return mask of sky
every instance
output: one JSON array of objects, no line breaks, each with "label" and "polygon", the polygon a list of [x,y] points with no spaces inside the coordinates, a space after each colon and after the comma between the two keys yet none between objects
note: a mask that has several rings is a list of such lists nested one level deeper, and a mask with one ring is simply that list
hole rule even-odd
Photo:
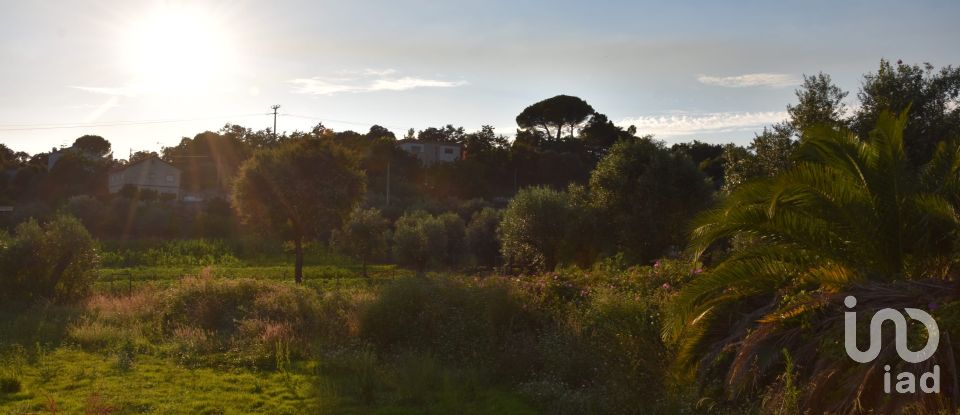
[{"label": "sky", "polygon": [[940,66],[960,64],[958,1],[682,1],[660,2],[622,1],[299,1],[0,1],[0,142],[15,150],[36,153],[69,144],[83,134],[98,134],[111,141],[118,159],[136,150],[157,150],[229,122],[258,130],[272,126],[271,105],[279,104],[278,131],[308,130],[319,121],[329,128],[364,132],[375,123],[402,135],[406,130],[451,124],[473,130],[489,124],[505,135],[516,132],[515,116],[531,103],[559,94],[577,95],[621,126],[636,125],[640,134],[652,134],[668,143],[694,140],[746,144],[763,126],[782,121],[804,74],[827,73],[854,98],[864,74],[876,70],[881,58]]}]

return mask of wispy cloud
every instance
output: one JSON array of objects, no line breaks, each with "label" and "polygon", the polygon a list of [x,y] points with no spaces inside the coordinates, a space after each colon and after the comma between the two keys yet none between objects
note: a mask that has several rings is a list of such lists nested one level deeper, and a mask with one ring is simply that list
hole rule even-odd
[{"label": "wispy cloud", "polygon": [[397,71],[392,69],[377,70],[373,69],[367,69],[360,71],[342,71],[333,76],[319,76],[308,78],[298,78],[288,81],[295,86],[293,92],[298,93],[316,95],[332,95],[340,93],[353,93],[387,91],[403,91],[418,88],[447,88],[465,85],[466,81],[455,81],[432,79],[408,76],[396,76]]},{"label": "wispy cloud", "polygon": [[790,74],[774,73],[753,73],[734,76],[727,76],[723,77],[703,75],[698,75],[697,80],[701,83],[709,85],[734,88],[763,86],[772,87],[785,87],[799,85],[802,81],[799,77]]},{"label": "wispy cloud", "polygon": [[682,113],[660,116],[643,116],[621,120],[617,125],[626,126],[633,125],[637,127],[638,134],[652,134],[659,137],[681,136],[702,133],[714,133],[737,132],[756,130],[786,119],[788,115],[785,111],[771,111],[767,112],[726,112],[693,114]]}]

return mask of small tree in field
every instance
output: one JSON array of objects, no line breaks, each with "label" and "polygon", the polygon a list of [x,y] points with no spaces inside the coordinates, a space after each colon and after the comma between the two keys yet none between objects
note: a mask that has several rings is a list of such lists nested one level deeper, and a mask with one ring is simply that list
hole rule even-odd
[{"label": "small tree in field", "polygon": [[303,255],[303,242],[338,227],[359,202],[365,191],[365,178],[356,156],[347,149],[326,140],[305,138],[290,141],[279,147],[258,151],[241,166],[234,184],[234,204],[242,220],[293,242],[296,256],[295,269],[295,279],[297,283],[302,282]]},{"label": "small tree in field", "polygon": [[500,253],[500,242],[497,231],[500,221],[500,212],[490,207],[487,207],[478,212],[474,213],[465,232],[465,244],[469,253],[472,255],[478,265],[489,266],[493,266],[497,264]]},{"label": "small tree in field", "polygon": [[541,271],[552,271],[559,263],[568,233],[567,228],[574,213],[570,207],[567,194],[545,187],[530,187],[521,190],[511,201],[504,212],[499,227],[499,235],[502,242],[501,251],[507,265],[520,267],[526,270]]},{"label": "small tree in field", "polygon": [[446,226],[442,220],[423,211],[416,211],[405,214],[396,221],[393,239],[393,252],[396,260],[401,263],[415,268],[421,275],[428,265],[437,262],[445,256],[448,241]]},{"label": "small tree in field", "polygon": [[363,276],[367,278],[367,263],[373,258],[384,253],[387,248],[387,236],[389,224],[377,209],[356,209],[340,229],[334,232],[331,239],[332,245],[345,254],[361,260]]}]

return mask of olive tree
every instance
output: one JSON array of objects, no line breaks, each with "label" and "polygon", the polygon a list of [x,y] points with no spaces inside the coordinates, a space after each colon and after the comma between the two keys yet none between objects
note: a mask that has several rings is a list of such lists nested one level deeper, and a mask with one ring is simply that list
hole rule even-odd
[{"label": "olive tree", "polygon": [[500,242],[497,230],[500,220],[500,212],[490,207],[486,207],[481,210],[473,214],[465,231],[465,244],[470,254],[474,259],[478,265],[493,266],[497,263],[500,251]]},{"label": "olive tree", "polygon": [[362,276],[367,277],[367,264],[373,258],[384,253],[387,248],[387,237],[389,230],[389,222],[383,217],[378,209],[356,209],[340,229],[335,231],[331,237],[332,245],[337,248],[340,252],[358,259],[362,262]]},{"label": "olive tree", "polygon": [[554,269],[560,260],[567,236],[568,223],[572,214],[566,193],[545,187],[530,187],[521,190],[510,202],[503,214],[499,229],[499,235],[502,242],[501,252],[507,265],[534,271]]},{"label": "olive tree", "polygon": [[448,242],[446,225],[443,220],[420,210],[404,214],[396,221],[393,238],[393,252],[396,260],[401,263],[415,268],[418,273],[422,273],[430,263],[435,263],[445,257]]}]

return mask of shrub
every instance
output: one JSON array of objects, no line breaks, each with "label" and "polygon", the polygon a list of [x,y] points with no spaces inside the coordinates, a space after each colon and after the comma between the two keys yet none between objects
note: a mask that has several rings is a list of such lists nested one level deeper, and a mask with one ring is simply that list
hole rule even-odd
[{"label": "shrub", "polygon": [[275,355],[282,348],[299,357],[308,353],[316,343],[343,336],[345,321],[339,310],[324,307],[318,294],[311,289],[292,285],[247,279],[230,280],[188,279],[179,287],[169,289],[164,299],[160,319],[163,333],[175,336],[188,351],[211,352],[215,351],[228,352],[225,357],[260,366],[276,364]]},{"label": "shrub", "polygon": [[340,230],[334,231],[331,237],[331,244],[340,251],[361,260],[363,269],[363,275],[367,277],[367,262],[386,252],[387,244],[388,223],[377,209],[355,209]]},{"label": "shrub", "polygon": [[83,296],[89,291],[98,265],[98,256],[95,241],[78,220],[68,216],[60,216],[42,226],[33,220],[23,223],[16,228],[13,236],[0,243],[0,295],[21,300],[33,300],[39,298],[54,300],[69,300]]},{"label": "shrub", "polygon": [[472,283],[447,280],[408,278],[389,284],[363,311],[360,318],[360,337],[386,353],[415,351],[433,355],[444,361],[466,363],[471,362],[492,369],[516,370],[516,364],[528,359],[522,358],[514,359],[514,354],[529,352],[530,348],[522,346],[530,333],[536,332],[540,326],[539,316],[532,310],[526,309],[516,296],[511,295],[510,286],[497,279]]},{"label": "shrub", "polygon": [[[397,363],[405,377],[397,382],[433,384],[436,371],[431,367],[453,364],[464,370],[479,369],[484,377],[498,383],[516,385],[550,413],[635,413],[639,407],[653,413],[678,413],[676,396],[671,394],[673,378],[665,364],[674,357],[660,337],[660,311],[673,289],[668,281],[682,281],[689,278],[690,266],[677,261],[667,261],[657,267],[645,266],[626,269],[564,269],[557,273],[535,275],[523,279],[496,277],[465,279],[408,278],[388,284],[361,314],[360,339],[370,343],[382,356],[399,356]],[[402,393],[407,399],[416,400],[431,396],[413,385]]]},{"label": "shrub", "polygon": [[68,335],[82,347],[94,349],[112,348],[129,343],[144,348],[149,347],[149,338],[161,336],[159,326],[156,322],[160,311],[161,300],[154,289],[148,287],[123,296],[114,296],[99,294],[91,296],[85,303],[86,315],[68,326]]},{"label": "shrub", "polygon": [[437,217],[444,225],[446,240],[446,247],[443,257],[443,262],[449,266],[455,266],[461,263],[464,251],[465,225],[459,214],[448,212]]},{"label": "shrub", "polygon": [[500,220],[500,213],[494,209],[488,207],[474,214],[469,223],[465,231],[465,243],[467,250],[475,261],[477,265],[488,266],[494,266],[498,263],[500,254],[500,242],[497,230]]},{"label": "shrub", "polygon": [[502,242],[501,252],[507,265],[519,267],[525,270],[553,270],[561,259],[561,252],[567,236],[567,226],[572,215],[566,194],[546,187],[532,187],[521,190],[511,201],[504,212],[499,231],[499,235]]},{"label": "shrub", "polygon": [[434,264],[440,261],[446,251],[447,243],[447,230],[443,221],[423,211],[416,211],[402,215],[396,222],[393,239],[394,246],[393,251],[395,259],[402,264],[414,267],[417,271],[422,273],[428,265]]}]

